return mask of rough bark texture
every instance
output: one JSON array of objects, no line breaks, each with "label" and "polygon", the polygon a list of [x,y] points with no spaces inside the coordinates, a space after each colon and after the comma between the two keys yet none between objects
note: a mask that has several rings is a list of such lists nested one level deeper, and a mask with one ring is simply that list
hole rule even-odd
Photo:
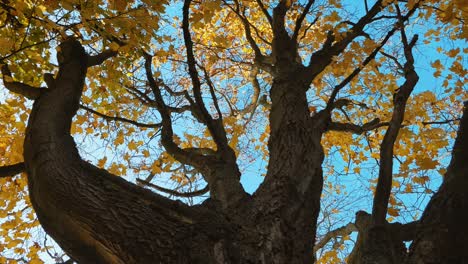
[{"label": "rough bark texture", "polygon": [[464,113],[453,150],[452,159],[445,175],[443,183],[437,193],[433,196],[421,218],[422,230],[416,237],[410,248],[408,263],[422,264],[431,263],[468,263],[468,172],[468,103],[465,101]]},{"label": "rough bark texture", "polygon": [[[35,100],[27,128],[24,150],[25,165],[28,176],[31,200],[42,226],[74,260],[80,263],[306,263],[313,260],[312,250],[315,232],[315,220],[319,211],[319,202],[322,184],[322,173],[320,165],[323,159],[323,153],[320,143],[321,132],[319,119],[312,119],[307,108],[304,85],[294,80],[275,81],[272,90],[272,97],[276,105],[272,111],[272,140],[278,143],[270,145],[273,162],[269,169],[271,175],[262,186],[256,196],[246,198],[227,209],[216,199],[208,200],[204,205],[192,207],[164,198],[115,176],[84,161],[80,157],[70,133],[71,121],[77,110],[86,74],[89,57],[77,40],[70,38],[62,43],[59,58],[59,73],[48,89],[42,89],[39,97]],[[286,93],[294,88],[298,93]]]},{"label": "rough bark texture", "polygon": [[[229,263],[294,264],[314,262],[314,246],[323,180],[322,165],[324,154],[320,141],[323,134],[329,128],[331,112],[338,92],[347,83],[337,86],[326,108],[313,115],[309,112],[306,93],[312,80],[356,37],[381,8],[380,1],[357,23],[352,34],[335,43],[331,34],[322,48],[313,55],[309,66],[304,66],[298,58],[296,39],[289,36],[285,28],[284,18],[292,2],[283,0],[275,7],[271,21],[274,36],[271,56],[263,56],[249,34],[249,24],[245,22],[247,38],[256,51],[256,61],[272,75],[269,149],[270,159],[265,180],[253,196],[246,194],[238,180],[240,176],[234,152],[228,145],[221,117],[215,120],[204,107],[193,53],[188,24],[190,1],[186,0],[184,6],[184,37],[196,101],[190,102],[195,117],[208,127],[218,147],[214,155],[203,155],[187,149],[182,149],[174,142],[170,113],[152,76],[150,55],[146,55],[146,71],[162,121],[161,143],[175,158],[199,169],[208,183],[212,197],[201,205],[192,207],[167,199],[117,177],[82,160],[70,134],[71,121],[78,109],[87,69],[116,54],[111,52],[96,56],[88,56],[77,39],[69,38],[62,43],[58,54],[59,72],[56,78],[47,77],[48,89],[35,90],[28,86],[11,83],[5,85],[9,90],[27,95],[35,100],[27,127],[24,148],[24,164],[28,177],[31,202],[43,227],[74,260],[80,263]],[[442,186],[428,206],[420,222],[406,225],[385,223],[386,203],[379,209],[380,221],[373,221],[372,216],[364,212],[358,212],[355,225],[359,232],[358,242],[349,263],[467,263],[468,227],[467,163],[462,160],[468,156],[467,149],[468,114],[466,109],[454,150],[453,158]],[[403,119],[404,104],[397,107],[393,135],[393,142]],[[407,100],[412,86],[396,95],[398,100]],[[403,242],[415,238],[408,255]],[[417,75],[410,69],[408,76],[417,83]],[[22,166],[4,169],[10,171],[21,170]],[[386,172],[390,183],[392,170]],[[7,69],[2,69],[3,75],[8,75]],[[384,203],[388,191],[384,190]]]},{"label": "rough bark texture", "polygon": [[[468,263],[468,196],[467,192],[468,184],[468,164],[466,160],[468,153],[468,107],[466,102],[457,137],[453,149],[452,159],[444,178],[443,183],[438,191],[431,199],[419,221],[405,225],[387,223],[376,225],[369,214],[361,211],[356,214],[356,225],[359,232],[357,243],[347,262],[354,264],[386,263],[390,264],[405,263],[409,264],[462,263]],[[403,241],[412,241],[409,251],[404,245]]]},{"label": "rough bark texture", "polygon": [[[182,204],[159,196],[125,181],[82,160],[69,133],[72,118],[77,111],[86,73],[87,55],[77,40],[69,39],[62,44],[59,56],[60,70],[53,89],[44,89],[34,104],[27,128],[24,150],[25,163],[28,176],[31,200],[42,226],[62,247],[72,258],[80,263],[209,263],[210,257],[214,259],[214,242],[224,237],[224,227],[217,228],[224,221],[199,210],[194,215],[194,210]],[[196,228],[197,234],[192,233]]]}]

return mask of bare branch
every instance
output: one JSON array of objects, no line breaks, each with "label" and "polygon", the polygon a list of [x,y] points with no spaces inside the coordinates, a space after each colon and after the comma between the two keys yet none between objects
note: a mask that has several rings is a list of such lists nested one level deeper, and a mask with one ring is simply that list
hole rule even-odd
[{"label": "bare branch", "polygon": [[259,6],[261,10],[264,14],[270,24],[271,26],[273,22],[273,21],[271,16],[266,8],[261,1],[262,0],[256,0],[256,1]]},{"label": "bare branch", "polygon": [[[159,85],[153,78],[151,70],[151,56],[145,53],[145,68],[148,82],[154,94],[157,108],[162,118],[161,138],[161,142],[167,152],[180,162],[186,164],[193,166],[196,170],[200,172],[210,187],[210,194],[212,198],[221,202],[224,208],[229,208],[232,204],[236,203],[248,195],[243,189],[239,181],[240,177],[240,173],[236,163],[236,157],[234,151],[227,145],[223,148],[218,147],[216,152],[209,150],[194,148],[181,149],[173,140],[174,133],[173,132],[172,123],[169,111],[162,97]],[[222,125],[221,121],[219,124]]]},{"label": "bare branch", "polygon": [[328,127],[329,132],[330,131],[335,131],[350,132],[356,134],[361,134],[365,132],[373,130],[384,126],[388,126],[390,124],[387,122],[380,122],[380,118],[377,118],[363,125],[362,126],[349,123],[347,123],[331,122]]},{"label": "bare branch", "polygon": [[254,39],[253,39],[251,31],[251,26],[248,20],[245,16],[241,9],[242,8],[237,0],[235,1],[236,5],[236,9],[235,9],[230,6],[229,6],[232,11],[240,18],[242,23],[243,23],[245,35],[248,42],[250,46],[253,50],[255,55],[255,64],[264,70],[268,72],[272,72],[271,60],[268,56],[263,55],[258,45]]},{"label": "bare branch", "polygon": [[3,178],[15,176],[15,175],[20,173],[25,172],[25,166],[24,162],[22,162],[12,165],[0,166],[0,178]]},{"label": "bare branch", "polygon": [[103,114],[88,107],[83,105],[80,105],[80,109],[81,108],[87,111],[105,119],[105,120],[112,121],[117,121],[131,124],[138,127],[153,128],[159,128],[163,125],[161,123],[151,124],[142,123],[132,120],[124,118],[117,116],[110,116]]},{"label": "bare branch", "polygon": [[257,78],[258,72],[258,68],[254,67],[250,75],[251,82],[254,89],[254,93],[250,105],[245,109],[249,111],[250,111],[250,115],[248,119],[244,124],[243,129],[245,129],[252,119],[258,106],[260,94],[260,86]]},{"label": "bare branch", "polygon": [[293,34],[293,40],[297,41],[297,38],[303,22],[307,15],[310,10],[311,6],[314,4],[315,0],[309,0],[303,11],[299,17],[297,18],[294,31]]},{"label": "bare branch", "polygon": [[210,133],[219,150],[226,150],[230,149],[227,138],[225,129],[224,128],[221,119],[215,120],[212,118],[205,105],[203,101],[201,89],[201,84],[196,66],[196,62],[193,49],[193,44],[189,27],[189,12],[191,0],[185,0],[183,8],[183,16],[182,27],[183,31],[184,41],[186,48],[188,68],[189,73],[192,83],[196,106],[200,115],[202,122],[207,126]]},{"label": "bare branch", "polygon": [[172,122],[170,112],[167,107],[165,103],[161,94],[160,88],[158,84],[155,80],[152,74],[151,66],[152,58],[148,53],[144,53],[145,63],[145,70],[149,85],[152,90],[155,97],[155,105],[161,116],[162,120],[161,125],[161,142],[167,151],[175,158],[182,163],[191,165],[195,167],[202,172],[206,170],[206,163],[209,161],[202,155],[198,154],[194,152],[190,152],[182,149],[174,142],[173,138],[174,132],[173,134]]},{"label": "bare branch", "polygon": [[346,236],[354,232],[359,231],[354,223],[349,223],[346,225],[338,228],[331,231],[324,235],[324,237],[314,246],[313,251],[315,253],[320,249],[322,248],[332,239],[339,236]]},{"label": "bare branch", "polygon": [[204,76],[209,88],[211,97],[213,101],[213,103],[218,114],[218,118],[222,120],[223,116],[218,103],[218,100],[215,93],[215,88],[213,83],[205,67],[201,66],[202,69],[204,73]]}]

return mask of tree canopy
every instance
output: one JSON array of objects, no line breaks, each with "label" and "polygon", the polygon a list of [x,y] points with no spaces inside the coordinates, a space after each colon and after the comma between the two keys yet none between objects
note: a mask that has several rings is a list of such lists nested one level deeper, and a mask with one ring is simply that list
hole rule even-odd
[{"label": "tree canopy", "polygon": [[[281,231],[271,231],[271,243],[286,251],[284,244],[298,235],[293,253],[316,258],[317,263],[337,263],[365,258],[367,245],[362,238],[368,231],[358,219],[371,218],[375,226],[400,223],[406,227],[419,224],[427,203],[445,179],[467,94],[466,85],[467,24],[468,8],[466,1],[396,0],[357,1],[253,0],[151,1],[89,0],[0,0],[0,61],[2,65],[3,86],[0,95],[0,203],[0,263],[41,263],[51,257],[58,262],[66,259],[39,226],[44,225],[47,213],[38,198],[32,203],[29,195],[34,175],[42,175],[31,161],[52,149],[24,141],[44,132],[39,129],[40,121],[35,122],[30,109],[39,109],[40,101],[69,82],[78,85],[83,77],[83,90],[76,98],[78,111],[65,116],[73,119],[69,129],[83,160],[138,185],[133,193],[147,197],[138,189],[145,188],[172,199],[180,199],[191,208],[206,207],[226,216],[239,225],[243,217],[267,230],[275,230],[275,221],[285,230],[292,224],[297,230],[287,239]],[[52,122],[56,122],[74,101],[48,108]],[[67,68],[67,61],[78,57],[79,50],[85,65]],[[263,182],[252,194],[245,192],[260,176]],[[43,227],[62,246],[55,229]],[[66,77],[76,69],[83,70],[82,77]],[[65,242],[64,250],[76,260],[72,247]],[[38,220],[35,211],[38,207],[45,212]],[[286,218],[288,214],[299,220],[271,220]]]}]

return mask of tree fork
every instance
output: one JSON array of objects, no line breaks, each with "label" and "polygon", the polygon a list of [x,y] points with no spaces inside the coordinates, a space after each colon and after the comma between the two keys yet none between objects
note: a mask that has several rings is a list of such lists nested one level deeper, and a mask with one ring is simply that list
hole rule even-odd
[{"label": "tree fork", "polygon": [[[221,217],[215,217],[207,210],[194,210],[179,202],[170,200],[128,182],[90,164],[81,159],[69,131],[73,117],[78,109],[88,65],[88,57],[80,43],[75,39],[69,38],[60,45],[61,50],[58,55],[59,71],[55,81],[57,87],[53,90],[45,89],[35,101],[28,123],[24,147],[24,155],[30,195],[32,204],[43,227],[76,262],[84,263],[197,263],[198,258],[214,259],[213,243],[226,235],[219,225],[224,222]],[[192,233],[196,224],[197,234]]]}]

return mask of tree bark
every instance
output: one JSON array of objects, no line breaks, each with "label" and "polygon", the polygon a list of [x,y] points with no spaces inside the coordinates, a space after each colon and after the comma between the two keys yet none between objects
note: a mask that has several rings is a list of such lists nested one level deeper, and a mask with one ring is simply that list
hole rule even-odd
[{"label": "tree bark", "polygon": [[467,160],[468,154],[468,103],[465,102],[464,112],[461,120],[457,138],[454,145],[451,162],[448,167],[442,184],[439,190],[432,198],[426,208],[421,218],[422,230],[417,235],[410,248],[408,263],[414,264],[437,263],[452,263],[468,263],[468,166]]},{"label": "tree bark", "polygon": [[[72,259],[80,263],[245,263],[314,263],[313,249],[323,181],[321,166],[324,156],[320,140],[330,121],[330,109],[322,111],[311,117],[308,107],[306,93],[310,83],[306,68],[294,58],[275,52],[277,62],[270,94],[272,105],[270,116],[271,135],[269,141],[270,160],[265,180],[254,195],[242,195],[235,199],[224,199],[214,196],[202,205],[191,207],[155,194],[83,161],[79,155],[70,131],[72,119],[78,109],[87,69],[100,62],[90,59],[77,39],[69,38],[62,43],[58,54],[59,72],[55,79],[48,78],[49,89],[38,90],[27,127],[24,148],[24,164],[27,172],[31,202],[45,231],[54,238]],[[415,238],[406,263],[467,263],[468,227],[467,165],[463,160],[467,155],[468,114],[466,108],[454,149],[453,157],[442,186],[429,204],[421,220],[422,230]],[[360,212],[355,225],[360,232],[356,249],[349,263],[404,263],[407,254],[403,242],[411,239],[408,235],[421,227],[410,225],[389,224],[373,225],[369,214]],[[296,47],[283,43],[275,43],[275,47]],[[238,171],[222,167],[237,177]],[[361,243],[358,241],[371,241],[376,243]],[[291,41],[286,38],[275,41]],[[376,254],[385,258],[373,258]]]},{"label": "tree bark", "polygon": [[164,198],[115,176],[84,161],[80,157],[70,133],[71,120],[78,108],[87,68],[87,55],[79,42],[73,39],[69,39],[61,44],[61,51],[58,55],[60,68],[53,89],[44,89],[34,103],[28,123],[24,147],[24,159],[28,177],[31,202],[43,227],[76,262],[83,263],[215,263],[215,243],[225,236],[226,226],[220,226],[225,220],[204,209],[194,210],[181,203]]},{"label": "tree bark", "polygon": [[[28,123],[24,147],[24,162],[28,178],[31,202],[45,231],[55,239],[71,258],[79,263],[292,263],[307,263],[313,260],[313,247],[322,183],[321,163],[323,159],[323,151],[320,144],[321,130],[317,127],[320,122],[311,118],[307,106],[304,84],[293,79],[276,81],[272,89],[273,107],[271,116],[272,136],[269,148],[272,154],[268,178],[255,196],[244,198],[227,210],[215,196],[202,205],[191,207],[155,194],[83,161],[79,155],[70,131],[72,119],[78,109],[87,69],[90,65],[87,55],[78,40],[70,38],[61,44],[58,56],[59,72],[55,79],[49,78],[49,89],[41,89],[34,103]],[[287,92],[296,89],[292,96]]]},{"label": "tree bark", "polygon": [[[438,191],[431,199],[419,221],[405,225],[384,223],[379,225],[374,224],[370,215],[362,211],[356,213],[356,226],[359,232],[356,245],[348,260],[349,264],[363,264],[380,263],[397,264],[401,263],[412,264],[431,264],[440,263],[455,264],[468,263],[468,204],[468,177],[468,165],[466,161],[468,154],[468,106],[465,102],[464,111],[455,143],[453,148],[452,159],[448,167],[442,184]],[[404,245],[404,241],[412,241],[409,251]]]}]

